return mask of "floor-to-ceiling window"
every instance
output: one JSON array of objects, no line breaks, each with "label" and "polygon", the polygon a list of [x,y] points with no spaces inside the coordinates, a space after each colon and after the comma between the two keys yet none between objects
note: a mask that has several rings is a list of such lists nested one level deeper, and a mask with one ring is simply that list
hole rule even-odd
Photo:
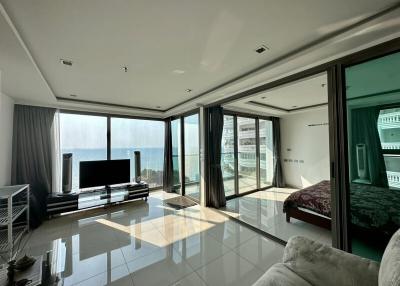
[{"label": "floor-to-ceiling window", "polygon": [[79,190],[79,166],[81,161],[107,160],[107,117],[103,116],[97,116],[66,113],[60,113],[60,148],[62,154],[71,153],[72,155],[72,190],[75,191]]},{"label": "floor-to-ceiling window", "polygon": [[[141,157],[141,179],[149,184],[149,188],[161,187],[163,183],[164,138],[164,121],[158,120],[148,120],[132,118],[125,118],[115,117],[111,115],[97,115],[60,112],[60,148],[62,154],[68,153],[72,153],[72,191],[79,191],[79,166],[81,161],[105,160],[110,159],[131,159],[131,164],[130,168],[131,174],[131,179],[133,182],[135,176],[134,151],[140,151]],[[110,142],[110,146],[108,146],[107,135],[108,131],[111,135]]]},{"label": "floor-to-ceiling window", "polygon": [[200,200],[200,180],[199,141],[199,116],[197,113],[192,115],[184,117],[184,164],[185,172],[185,195],[189,196],[197,200]]},{"label": "floor-to-ceiling window", "polygon": [[350,202],[349,221],[350,244],[353,252],[359,255],[379,260],[390,237],[400,226],[399,214],[400,210],[400,76],[400,53],[395,53],[345,68],[345,88],[347,112],[348,162],[349,175],[348,190]]},{"label": "floor-to-ceiling window", "polygon": [[181,176],[182,172],[181,159],[181,149],[182,151],[181,144],[181,119],[179,118],[171,121],[171,127],[172,147],[172,151],[173,173],[173,184],[175,191],[180,192],[181,186]]},{"label": "floor-to-ceiling window", "polygon": [[222,139],[221,146],[221,167],[223,176],[225,196],[231,196],[235,194],[235,159],[234,124],[234,116],[228,115],[224,115],[224,122]]},{"label": "floor-to-ceiling window", "polygon": [[141,179],[149,184],[149,187],[157,187],[162,186],[163,180],[164,141],[164,121],[158,121],[127,118],[121,118],[111,117],[111,159],[131,159],[131,177],[133,181],[135,177],[135,167],[134,152],[139,150],[141,157]]}]

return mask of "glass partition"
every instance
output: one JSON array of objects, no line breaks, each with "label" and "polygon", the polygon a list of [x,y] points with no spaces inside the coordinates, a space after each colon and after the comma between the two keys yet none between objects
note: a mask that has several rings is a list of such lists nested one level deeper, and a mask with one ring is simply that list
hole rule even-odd
[{"label": "glass partition", "polygon": [[396,53],[346,68],[345,73],[348,143],[349,172],[350,216],[350,240],[353,253],[366,257],[379,260],[390,237],[400,226],[400,132],[400,53]]}]

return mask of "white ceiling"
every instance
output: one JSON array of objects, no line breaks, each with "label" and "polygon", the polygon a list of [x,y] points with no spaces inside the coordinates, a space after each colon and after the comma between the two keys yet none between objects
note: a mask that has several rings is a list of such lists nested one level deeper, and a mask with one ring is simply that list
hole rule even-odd
[{"label": "white ceiling", "polygon": [[[86,105],[57,102],[55,97],[70,97],[70,93],[78,95],[78,99],[139,107],[167,109],[219,85],[330,33],[354,23],[398,2],[394,0],[340,0],[334,1],[304,0],[300,1],[284,0],[221,1],[211,0],[204,1],[188,0],[155,1],[89,0],[84,1],[40,0],[31,1],[17,0],[0,0],[5,9],[0,24],[1,39],[0,46],[0,69],[3,75],[3,91],[23,102],[36,102],[40,104],[67,106],[78,109]],[[265,44],[271,49],[260,55],[253,51],[259,44]],[[60,58],[73,60],[73,67],[67,67],[60,64]],[[24,51],[15,35],[20,35],[32,57]],[[10,17],[17,33],[3,19],[5,15]],[[43,75],[43,80],[32,62],[33,58]],[[128,66],[128,73],[123,72],[122,66]],[[396,30],[397,22],[388,27]],[[191,93],[185,92],[187,88],[193,89]],[[100,108],[92,105],[91,109]]]},{"label": "white ceiling", "polygon": [[1,87],[3,92],[14,97],[30,99],[33,98],[36,100],[43,102],[48,102],[54,100],[54,97],[35,66],[33,65],[31,60],[23,47],[11,28],[6,18],[0,16],[0,55]]},{"label": "white ceiling", "polygon": [[299,112],[303,112],[312,108],[320,108],[320,105],[324,105],[328,103],[327,74],[323,73],[318,75],[317,75],[268,90],[240,100],[230,103],[225,106],[226,108],[235,110],[246,109],[268,115],[282,116],[290,113]]}]

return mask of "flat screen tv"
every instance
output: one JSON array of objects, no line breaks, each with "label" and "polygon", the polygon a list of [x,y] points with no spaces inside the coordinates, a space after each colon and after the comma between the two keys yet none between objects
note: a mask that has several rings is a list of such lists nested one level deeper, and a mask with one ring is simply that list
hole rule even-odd
[{"label": "flat screen tv", "polygon": [[124,159],[122,160],[113,160],[91,161],[81,161],[79,171],[79,189],[94,187],[99,187],[104,186],[108,187],[112,185],[119,184],[130,183],[130,159]]}]

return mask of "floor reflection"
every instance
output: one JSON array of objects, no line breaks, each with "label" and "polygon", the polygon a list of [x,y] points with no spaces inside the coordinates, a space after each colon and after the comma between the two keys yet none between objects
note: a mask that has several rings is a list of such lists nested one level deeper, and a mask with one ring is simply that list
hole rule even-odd
[{"label": "floor reflection", "polygon": [[53,271],[58,272],[65,285],[151,285],[193,285],[249,285],[256,281],[270,265],[281,260],[283,247],[269,240],[229,219],[215,210],[196,206],[178,210],[163,206],[163,201],[178,195],[155,191],[147,201],[137,201],[104,209],[97,209],[65,216],[47,221],[32,233],[20,254],[43,255],[50,250]]},{"label": "floor reflection", "polygon": [[228,215],[241,221],[246,223],[274,236],[286,241],[291,237],[296,235],[300,235],[332,245],[331,232],[327,230],[302,221],[291,218],[291,223],[287,223],[283,211],[283,203],[286,198],[298,189],[286,188],[271,188],[266,190],[256,192],[251,194],[236,198],[227,201],[226,207],[221,210]]}]

